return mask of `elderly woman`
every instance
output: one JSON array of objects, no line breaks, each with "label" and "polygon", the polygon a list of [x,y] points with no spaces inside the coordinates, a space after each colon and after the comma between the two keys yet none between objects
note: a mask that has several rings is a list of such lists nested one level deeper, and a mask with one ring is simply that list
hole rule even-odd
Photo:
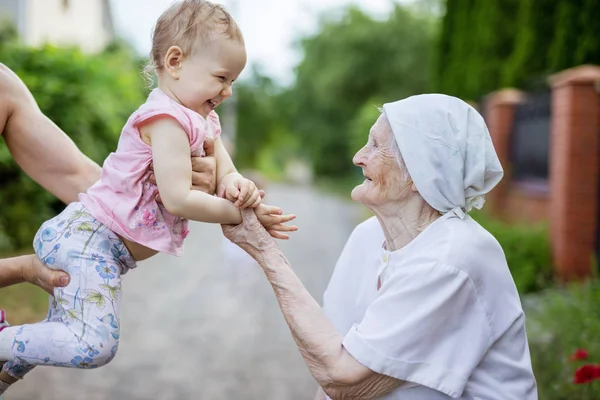
[{"label": "elderly woman", "polygon": [[483,196],[499,182],[503,174],[484,121],[478,112],[460,99],[429,93],[384,105],[382,114],[371,129],[368,142],[355,156],[354,163],[362,169],[366,180],[352,191],[352,198],[368,207],[375,215],[354,230],[342,253],[325,294],[323,310],[303,286],[275,242],[259,223],[252,211],[245,212],[242,225],[222,227],[226,236],[245,250],[260,264],[273,288],[282,312],[305,362],[321,388],[317,398],[372,398],[421,400],[448,399],[537,399],[536,385],[531,365],[525,328],[525,317],[500,244],[467,214],[472,207],[481,208],[484,202]]}]

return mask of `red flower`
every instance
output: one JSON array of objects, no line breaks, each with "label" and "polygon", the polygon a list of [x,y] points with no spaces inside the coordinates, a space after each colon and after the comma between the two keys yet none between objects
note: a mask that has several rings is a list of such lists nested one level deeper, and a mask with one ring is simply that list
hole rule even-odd
[{"label": "red flower", "polygon": [[575,372],[574,377],[574,384],[583,384],[588,383],[596,379],[600,379],[600,365],[587,364],[578,368]]},{"label": "red flower", "polygon": [[588,354],[587,350],[583,349],[579,348],[581,349],[578,349],[569,357],[569,361],[573,362],[574,361],[585,360],[588,358]]}]

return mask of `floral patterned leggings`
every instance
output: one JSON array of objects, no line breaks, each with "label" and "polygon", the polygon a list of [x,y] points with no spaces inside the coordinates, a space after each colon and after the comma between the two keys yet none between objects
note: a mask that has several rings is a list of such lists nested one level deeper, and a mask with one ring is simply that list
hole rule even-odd
[{"label": "floral patterned leggings", "polygon": [[83,368],[94,368],[104,365],[112,360],[118,348],[119,338],[119,310],[122,274],[135,267],[135,262],[119,237],[96,219],[79,203],[71,203],[61,214],[43,224],[35,236],[34,246],[37,256],[50,268],[64,270],[70,274],[71,280],[67,288],[54,288],[54,296],[50,296],[50,305],[47,319],[39,323],[21,326],[17,331],[12,346],[14,360],[4,364],[3,369],[15,378],[21,378],[36,365],[46,365]]}]

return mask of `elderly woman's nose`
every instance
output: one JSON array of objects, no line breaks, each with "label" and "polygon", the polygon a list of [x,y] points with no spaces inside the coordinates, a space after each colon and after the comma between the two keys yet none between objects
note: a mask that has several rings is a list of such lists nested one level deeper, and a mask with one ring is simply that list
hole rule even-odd
[{"label": "elderly woman's nose", "polygon": [[360,152],[353,157],[353,164],[360,167],[361,166],[363,166],[362,160],[360,156]]},{"label": "elderly woman's nose", "polygon": [[357,166],[363,166],[366,157],[365,156],[365,146],[358,151],[353,158],[353,163]]}]

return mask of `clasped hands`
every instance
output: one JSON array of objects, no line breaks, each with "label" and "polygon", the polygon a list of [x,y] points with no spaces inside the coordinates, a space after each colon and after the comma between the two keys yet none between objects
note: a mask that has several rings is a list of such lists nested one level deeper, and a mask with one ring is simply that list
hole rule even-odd
[{"label": "clasped hands", "polygon": [[289,236],[282,232],[290,232],[298,230],[296,226],[284,225],[296,218],[294,214],[284,215],[280,207],[262,204],[262,199],[264,196],[264,191],[258,189],[254,183],[237,173],[232,173],[223,178],[218,188],[217,195],[232,202],[237,207],[241,210],[248,208],[253,208],[258,220],[266,230],[273,238],[285,240],[289,239]]}]

